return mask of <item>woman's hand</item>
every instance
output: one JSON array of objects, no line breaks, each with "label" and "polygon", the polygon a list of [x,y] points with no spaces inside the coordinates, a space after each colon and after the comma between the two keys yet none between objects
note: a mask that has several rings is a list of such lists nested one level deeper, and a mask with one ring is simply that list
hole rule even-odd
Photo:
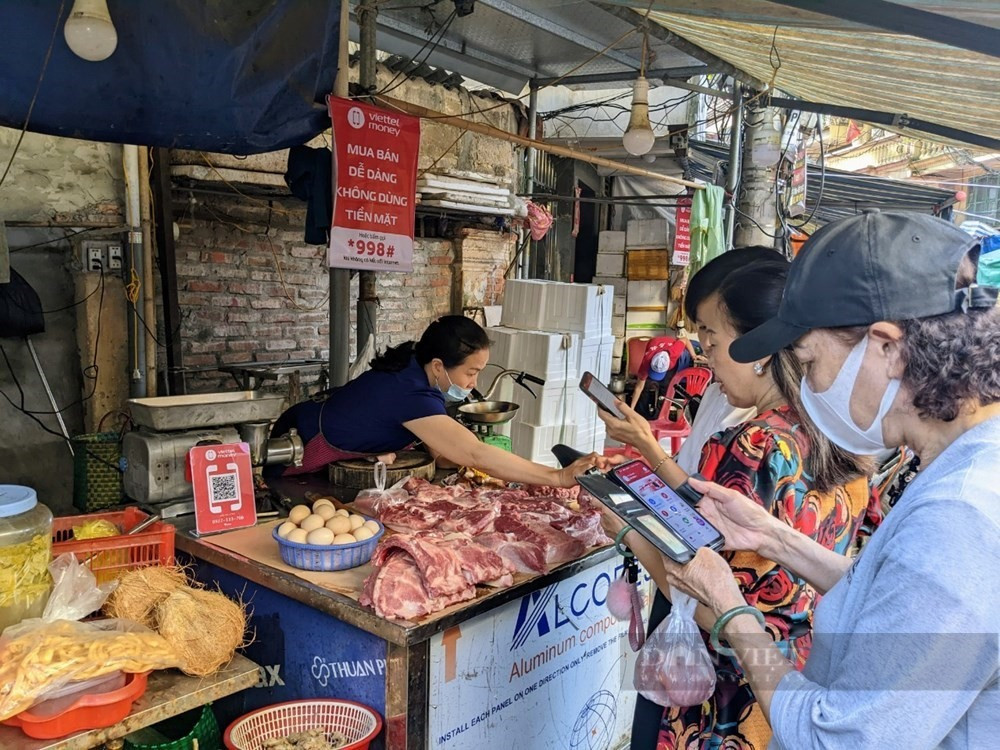
[{"label": "woman's hand", "polygon": [[746,601],[734,577],[729,563],[715,551],[703,547],[698,550],[694,558],[686,564],[679,564],[665,556],[661,556],[664,571],[670,586],[693,597],[709,608],[716,617],[735,607],[745,605]]},{"label": "woman's hand", "polygon": [[607,435],[617,441],[631,445],[641,450],[643,446],[651,444],[656,442],[654,438],[648,421],[619,399],[615,401],[616,407],[625,415],[625,419],[620,419],[602,409],[598,409],[598,415],[607,427]]},{"label": "woman's hand", "polygon": [[690,478],[689,483],[692,488],[703,495],[697,506],[698,511],[720,531],[725,538],[725,550],[746,551],[760,552],[769,542],[773,542],[784,525],[761,506],[738,492],[710,482],[705,482]]},{"label": "woman's hand", "polygon": [[603,529],[612,539],[616,538],[618,534],[626,525],[622,519],[607,506],[600,504],[602,515],[601,519]]},{"label": "woman's hand", "polygon": [[606,471],[612,467],[621,463],[625,460],[622,456],[607,457],[595,452],[577,459],[573,464],[558,471],[556,486],[569,488],[577,485],[576,477],[584,474],[592,468],[596,468],[602,471]]}]

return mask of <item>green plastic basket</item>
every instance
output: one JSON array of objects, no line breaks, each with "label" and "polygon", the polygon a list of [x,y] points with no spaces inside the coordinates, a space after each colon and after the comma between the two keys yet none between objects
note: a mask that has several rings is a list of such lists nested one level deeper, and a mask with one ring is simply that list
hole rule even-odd
[{"label": "green plastic basket", "polygon": [[121,438],[119,432],[99,432],[101,433],[83,434],[70,439],[74,450],[74,467],[73,476],[74,482],[73,505],[84,513],[120,506],[123,502],[122,473],[116,467],[120,466],[121,452]]},{"label": "green plastic basket", "polygon": [[124,743],[124,750],[191,750],[194,746],[194,740],[198,741],[198,750],[221,750],[222,746],[221,732],[210,704],[198,709],[182,714],[155,725],[152,729],[169,738],[177,737],[168,741],[150,744],[144,744],[126,737]]}]

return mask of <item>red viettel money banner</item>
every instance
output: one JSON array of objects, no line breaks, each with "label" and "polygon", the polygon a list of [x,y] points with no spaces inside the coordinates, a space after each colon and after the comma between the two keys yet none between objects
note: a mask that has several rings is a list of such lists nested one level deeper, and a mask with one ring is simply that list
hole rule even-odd
[{"label": "red viettel money banner", "polygon": [[252,466],[248,443],[196,446],[188,452],[188,471],[193,487],[197,535],[204,535],[253,526],[256,522],[256,508]]},{"label": "red viettel money banner", "polygon": [[328,262],[329,267],[376,271],[411,272],[413,267],[414,205],[420,138],[420,119],[350,100],[330,97],[329,107],[333,130],[334,186],[334,203]]},{"label": "red viettel money banner", "polygon": [[691,198],[682,198],[677,201],[676,214],[676,226],[674,248],[672,259],[672,264],[678,266],[688,266],[690,259],[691,235],[690,229],[691,211],[692,202]]}]

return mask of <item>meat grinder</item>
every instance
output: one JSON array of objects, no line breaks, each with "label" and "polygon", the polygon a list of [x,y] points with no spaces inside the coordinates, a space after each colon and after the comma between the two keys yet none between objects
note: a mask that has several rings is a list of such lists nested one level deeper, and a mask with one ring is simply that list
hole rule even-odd
[{"label": "meat grinder", "polygon": [[[302,440],[293,430],[283,437],[268,439],[270,423],[281,414],[284,398],[254,391],[133,399],[128,402],[136,428],[123,436],[122,452],[124,465],[123,487],[127,496],[140,504],[156,506],[166,517],[190,512],[193,488],[186,478],[187,454],[196,445],[246,442],[249,446],[251,462],[258,477],[264,465],[301,465],[304,449]],[[169,503],[170,509],[161,508]]]}]

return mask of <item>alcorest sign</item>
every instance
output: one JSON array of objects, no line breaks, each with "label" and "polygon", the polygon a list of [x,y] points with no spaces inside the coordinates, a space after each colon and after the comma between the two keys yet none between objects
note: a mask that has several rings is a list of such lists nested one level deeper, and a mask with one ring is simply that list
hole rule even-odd
[{"label": "alcorest sign", "polygon": [[333,215],[328,261],[330,267],[362,270],[412,272],[414,225],[414,204],[420,136],[420,119],[345,99],[330,97],[329,104],[334,139],[333,152],[335,177]]}]

